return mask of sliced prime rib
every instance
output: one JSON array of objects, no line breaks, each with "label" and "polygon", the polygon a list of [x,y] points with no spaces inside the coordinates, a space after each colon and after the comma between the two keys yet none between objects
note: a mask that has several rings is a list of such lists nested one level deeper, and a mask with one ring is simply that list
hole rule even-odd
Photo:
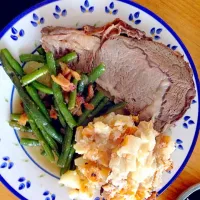
[{"label": "sliced prime rib", "polygon": [[102,61],[106,66],[106,72],[96,82],[114,98],[115,102],[126,101],[128,110],[133,114],[139,114],[141,120],[149,120],[154,118],[154,125],[156,130],[161,131],[169,124],[171,124],[183,116],[195,95],[194,83],[192,77],[192,72],[188,64],[179,53],[173,51],[161,43],[155,42],[150,38],[146,37],[145,33],[132,27],[121,20],[117,19],[115,21],[102,27],[97,28],[90,26],[83,27],[83,30],[77,30],[59,27],[47,27],[42,30],[42,45],[46,51],[53,51],[55,55],[59,55],[67,51],[76,51],[79,56],[79,60],[73,67],[80,69],[84,72],[89,72]]},{"label": "sliced prime rib", "polygon": [[194,98],[195,94],[194,85],[191,71],[188,65],[181,56],[177,55],[162,44],[146,40],[140,40],[119,36],[118,36],[114,39],[110,40],[106,40],[96,54],[94,65],[95,67],[99,62],[103,62],[106,66],[106,73],[101,76],[97,81],[97,82],[101,87],[110,92],[111,95],[115,97],[115,102],[124,101],[128,102],[127,108],[134,114],[140,114],[140,120],[150,120],[154,115],[155,119],[155,128],[159,131],[163,130],[164,126],[178,120],[185,112],[189,108],[191,100]]},{"label": "sliced prime rib", "polygon": [[83,27],[83,30],[79,30],[71,28],[61,27],[53,27],[49,26],[42,29],[42,38],[41,40],[43,48],[47,51],[50,51],[54,53],[56,57],[60,57],[70,51],[75,51],[78,53],[79,57],[78,61],[75,66],[77,70],[78,69],[82,70],[83,72],[87,72],[91,70],[95,56],[96,51],[97,51],[106,39],[114,37],[121,34],[125,34],[130,37],[139,39],[146,38],[145,32],[133,28],[129,25],[119,19],[115,19],[114,21],[105,25],[106,26],[96,28],[88,25]]}]

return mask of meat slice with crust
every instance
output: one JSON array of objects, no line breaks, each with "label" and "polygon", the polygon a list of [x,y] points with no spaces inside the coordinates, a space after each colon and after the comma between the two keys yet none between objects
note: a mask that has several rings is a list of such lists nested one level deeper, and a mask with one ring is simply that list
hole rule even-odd
[{"label": "meat slice with crust", "polygon": [[89,72],[101,62],[106,65],[106,72],[96,81],[100,86],[114,97],[115,102],[126,101],[128,110],[133,114],[139,114],[141,120],[147,120],[154,119],[154,126],[157,131],[163,131],[167,124],[171,124],[181,118],[189,107],[196,93],[192,76],[192,71],[188,63],[184,61],[183,56],[164,45],[154,41],[150,38],[146,36],[144,32],[132,27],[120,19],[117,19],[112,22],[105,25],[106,26],[96,28],[88,25],[83,27],[83,30],[78,30],[60,27],[47,27],[42,30],[42,45],[45,50],[54,52],[56,56],[60,56],[69,51],[76,51],[79,57],[77,63],[74,63],[73,68],[78,69],[84,72]]},{"label": "meat slice with crust", "polygon": [[156,130],[161,131],[163,130],[166,124],[171,124],[183,116],[183,115],[189,107],[191,102],[195,95],[195,91],[192,76],[192,72],[188,65],[180,55],[176,54],[171,50],[162,44],[143,39],[144,40],[139,40],[120,36],[118,36],[114,39],[110,39],[106,40],[96,54],[94,65],[95,66],[102,61],[106,66],[106,71],[97,81],[97,83],[114,97],[116,102],[124,101],[128,102],[127,108],[131,113],[136,115],[139,114],[141,120],[150,120],[153,116],[155,120],[154,126]]}]

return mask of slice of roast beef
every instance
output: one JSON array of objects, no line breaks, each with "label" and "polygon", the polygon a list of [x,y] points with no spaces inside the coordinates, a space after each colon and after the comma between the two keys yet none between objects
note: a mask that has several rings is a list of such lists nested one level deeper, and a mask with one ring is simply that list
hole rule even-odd
[{"label": "slice of roast beef", "polygon": [[118,36],[114,39],[110,39],[106,40],[96,54],[96,57],[94,61],[94,66],[101,62],[103,62],[106,66],[106,72],[96,81],[99,85],[110,93],[114,97],[116,102],[124,101],[128,102],[127,108],[134,114],[139,114],[141,120],[150,120],[153,116],[155,119],[155,127],[157,131],[162,131],[166,124],[170,124],[182,117],[185,112],[189,107],[191,102],[195,95],[195,91],[192,76],[192,72],[188,65],[179,54],[176,54],[171,50],[162,44],[144,39],[140,40],[119,36]]},{"label": "slice of roast beef", "polygon": [[83,30],[79,30],[71,28],[59,27],[53,27],[49,26],[42,29],[41,34],[42,32],[42,40],[41,38],[42,46],[46,52],[50,51],[54,53],[55,57],[60,57],[66,54],[67,52],[76,51],[78,55],[78,61],[75,66],[73,65],[70,67],[81,70],[84,72],[88,72],[92,69],[93,65],[93,60],[95,56],[96,51],[99,49],[101,44],[109,38],[113,38],[121,34],[125,34],[130,37],[139,39],[146,38],[145,32],[139,30],[131,27],[131,26],[121,20],[117,18],[112,22],[109,23],[102,27],[96,28],[88,25],[83,27]]},{"label": "slice of roast beef", "polygon": [[[72,29],[59,27],[47,27],[42,30],[42,45],[46,51],[53,51],[55,55],[59,55],[67,51],[76,51],[79,56],[78,63],[73,67],[80,69],[84,72],[89,72],[102,61],[106,66],[106,72],[96,81],[102,88],[110,93],[114,98],[116,102],[125,101],[128,103],[127,107],[132,114],[139,114],[141,120],[149,120],[153,117],[155,121],[155,129],[161,132],[167,124],[170,124],[181,118],[189,107],[191,102],[195,95],[195,91],[192,76],[192,71],[181,55],[173,51],[164,45],[153,41],[149,38],[145,36],[145,33],[132,27],[117,18],[115,21],[99,28],[95,28],[90,26],[86,26],[80,31]],[[126,35],[128,37],[120,36],[120,34]]]}]

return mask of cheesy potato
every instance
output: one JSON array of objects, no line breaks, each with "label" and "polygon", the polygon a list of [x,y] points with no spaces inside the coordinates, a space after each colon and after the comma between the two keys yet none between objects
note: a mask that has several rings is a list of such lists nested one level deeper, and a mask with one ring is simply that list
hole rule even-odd
[{"label": "cheesy potato", "polygon": [[139,200],[148,199],[160,186],[162,182],[162,173],[172,167],[172,162],[170,158],[171,153],[175,150],[175,145],[170,137],[159,133],[153,129],[153,122],[142,122],[136,127],[134,121],[137,118],[133,116],[128,116],[111,113],[110,114],[96,118],[85,127],[78,127],[76,133],[76,143],[74,146],[76,153],[82,155],[74,161],[77,167],[75,171],[69,171],[61,177],[60,183],[65,184],[69,189],[69,194],[72,199],[91,199],[96,191],[101,191],[101,196],[107,200]]}]

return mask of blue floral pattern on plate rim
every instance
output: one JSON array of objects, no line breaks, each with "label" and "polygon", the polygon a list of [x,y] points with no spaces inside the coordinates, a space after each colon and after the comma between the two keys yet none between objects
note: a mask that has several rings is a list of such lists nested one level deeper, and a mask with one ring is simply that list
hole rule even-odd
[{"label": "blue floral pattern on plate rim", "polygon": [[84,13],[92,13],[94,10],[94,6],[90,6],[90,4],[89,0],[85,0],[84,3],[84,5],[81,5],[80,8],[81,12]]},{"label": "blue floral pattern on plate rim", "polygon": [[162,31],[162,28],[157,28],[153,27],[150,31],[150,33],[153,39],[158,40],[161,38],[160,35]]},{"label": "blue floral pattern on plate rim", "polygon": [[3,168],[1,169],[5,168],[10,169],[8,170],[12,169],[13,165],[14,167],[14,163],[11,161],[9,156],[5,156],[1,159],[4,161],[0,164],[0,168]]},{"label": "blue floral pattern on plate rim", "polygon": [[27,189],[29,189],[31,187],[31,183],[28,179],[27,181],[25,177],[21,177],[18,179],[19,185],[18,190],[22,190],[26,188]]},{"label": "blue floral pattern on plate rim", "polygon": [[33,26],[36,27],[41,24],[44,24],[45,22],[45,21],[44,17],[40,17],[35,13],[33,13],[32,20],[30,21]]},{"label": "blue floral pattern on plate rim", "polygon": [[45,192],[44,190],[43,196],[45,196],[45,200],[56,200],[56,195],[51,193],[47,190]]},{"label": "blue floral pattern on plate rim", "polygon": [[118,14],[118,9],[115,8],[115,6],[114,2],[112,2],[108,5],[110,6],[105,6],[105,12],[109,14],[116,15]]},{"label": "blue floral pattern on plate rim", "polygon": [[11,33],[10,38],[11,36],[12,40],[17,41],[19,38],[24,36],[25,35],[25,31],[22,29],[19,30],[19,31],[14,27],[11,28]]},{"label": "blue floral pattern on plate rim", "polygon": [[139,19],[140,13],[139,11],[135,12],[134,14],[132,13],[131,12],[128,18],[129,20],[130,21],[137,25],[141,23],[141,20]]},{"label": "blue floral pattern on plate rim", "polygon": [[[135,3],[124,0],[118,0],[120,1],[134,6],[149,14],[162,24],[168,31],[172,33],[172,34],[176,39],[187,56],[191,65],[193,69],[196,81],[198,80],[196,71],[194,65],[190,56],[185,47],[181,41],[178,37],[169,26],[153,13],[145,8]],[[189,158],[194,146],[198,133],[196,132],[192,145],[188,154],[184,162],[178,172],[174,175],[172,179],[174,179],[179,173],[183,168]],[[16,190],[15,192],[11,186],[9,186],[9,185],[1,175],[0,177],[1,179],[4,184],[18,196],[19,195],[21,199],[27,199],[25,198],[21,198],[21,196]],[[36,8],[38,8],[51,2],[55,2],[57,0],[48,0],[48,1],[38,4],[36,7],[32,8],[33,10]],[[6,27],[1,34],[0,32],[0,39],[6,31]],[[161,32],[158,31],[158,33],[156,29],[154,33],[151,34],[155,34],[155,32],[159,35]],[[12,21],[10,25],[7,25],[11,27],[14,25],[14,21],[12,24]],[[197,130],[198,130],[199,122],[198,120],[197,126]],[[170,183],[166,184],[168,185],[174,180],[170,180]],[[29,12],[32,10],[30,9],[30,10],[26,11]],[[199,90],[199,84],[198,86],[198,92]],[[172,50],[175,50],[172,48],[171,46]],[[179,143],[181,142],[179,141],[178,141]],[[156,39],[155,37],[154,39]],[[159,37],[158,39],[160,39]],[[194,103],[196,103],[195,101]],[[164,190],[163,188],[162,190]],[[160,190],[159,192],[161,192]]]},{"label": "blue floral pattern on plate rim", "polygon": [[67,15],[67,10],[65,9],[62,10],[60,7],[61,6],[56,5],[55,8],[55,13],[54,11],[53,16],[57,19],[59,19],[61,16],[64,17]]}]

